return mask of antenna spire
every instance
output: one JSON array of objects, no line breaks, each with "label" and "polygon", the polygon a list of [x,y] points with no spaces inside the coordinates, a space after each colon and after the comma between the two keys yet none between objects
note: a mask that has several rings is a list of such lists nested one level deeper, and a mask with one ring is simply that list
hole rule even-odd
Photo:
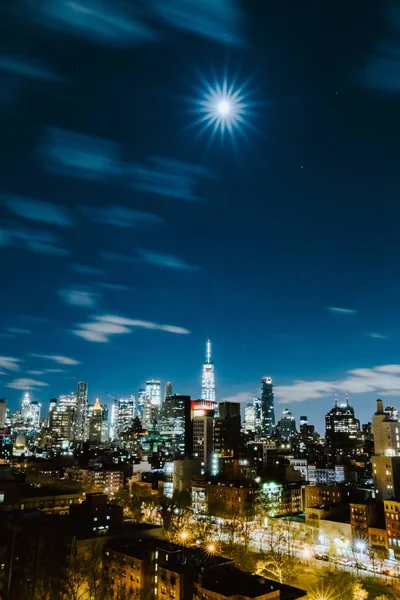
[{"label": "antenna spire", "polygon": [[211,342],[208,338],[206,346],[206,362],[207,364],[211,364]]}]

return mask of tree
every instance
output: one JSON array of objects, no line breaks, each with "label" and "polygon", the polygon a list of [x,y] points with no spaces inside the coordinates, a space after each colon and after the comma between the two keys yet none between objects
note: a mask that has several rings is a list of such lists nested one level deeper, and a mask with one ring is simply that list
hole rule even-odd
[{"label": "tree", "polygon": [[352,591],[352,600],[367,600],[369,594],[359,581],[355,581],[353,584]]},{"label": "tree", "polygon": [[269,518],[265,534],[264,552],[257,564],[256,571],[259,575],[269,576],[282,583],[290,583],[296,581],[299,568],[299,560],[297,556],[297,552],[299,543],[300,532],[291,521],[285,521]]}]

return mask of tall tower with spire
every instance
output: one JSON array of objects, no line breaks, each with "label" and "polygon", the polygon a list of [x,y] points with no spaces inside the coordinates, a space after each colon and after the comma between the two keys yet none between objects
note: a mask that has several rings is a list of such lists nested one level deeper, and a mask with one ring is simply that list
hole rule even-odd
[{"label": "tall tower with spire", "polygon": [[201,400],[213,401],[215,409],[217,409],[216,403],[215,388],[215,379],[214,366],[212,361],[211,352],[211,341],[207,339],[206,350],[206,359],[203,365],[202,372],[202,389]]}]

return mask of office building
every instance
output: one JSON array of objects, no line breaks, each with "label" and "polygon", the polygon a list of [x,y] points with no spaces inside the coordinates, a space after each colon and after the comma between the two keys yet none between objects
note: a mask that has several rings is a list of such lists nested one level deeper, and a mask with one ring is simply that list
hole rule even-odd
[{"label": "office building", "polygon": [[247,433],[255,433],[256,429],[255,416],[255,408],[253,403],[248,403],[245,408],[245,417],[244,421],[243,428]]},{"label": "office building", "polygon": [[206,359],[203,365],[202,372],[202,388],[201,399],[208,401],[213,403],[214,407],[214,411],[217,411],[215,389],[215,379],[214,366],[212,361],[211,350],[211,343],[208,339],[206,346]]},{"label": "office building", "polygon": [[400,424],[398,416],[398,411],[393,407],[387,407],[384,411],[382,400],[378,399],[377,402],[377,409],[372,418],[372,431],[374,443],[374,452],[376,456],[400,456]]},{"label": "office building", "polygon": [[143,412],[145,403],[146,393],[145,389],[139,389],[138,391],[136,407],[136,416],[140,419],[141,423],[143,419]]},{"label": "office building", "polygon": [[127,398],[120,398],[116,399],[115,403],[114,416],[114,422],[115,432],[117,436],[127,431],[132,429],[135,412],[135,398],[133,394]]},{"label": "office building", "polygon": [[379,500],[383,500],[400,497],[400,423],[398,419],[398,411],[392,407],[388,407],[384,410],[382,400],[377,399],[377,409],[372,418],[372,428],[374,443],[374,455],[371,460],[376,498]]},{"label": "office building", "polygon": [[284,442],[289,441],[296,437],[297,437],[297,432],[295,418],[291,412],[287,409],[285,409],[282,414],[282,416],[277,426],[277,434],[280,440]]},{"label": "office building", "polygon": [[164,401],[167,397],[171,397],[173,395],[173,391],[172,384],[171,382],[166,382],[165,387]]},{"label": "office building", "polygon": [[5,427],[6,417],[6,408],[7,406],[6,399],[1,398],[0,401],[0,429],[2,429]]},{"label": "office building", "polygon": [[86,422],[87,418],[88,398],[88,384],[85,382],[79,381],[77,385],[76,403],[76,407],[74,429],[74,434],[75,440],[80,442],[84,442],[87,436],[86,434],[87,426]]},{"label": "office building", "polygon": [[149,430],[152,429],[156,429],[159,418],[159,414],[161,407],[161,381],[156,379],[146,381],[144,403],[142,421],[142,427]]},{"label": "office building", "polygon": [[344,403],[338,404],[336,397],[335,400],[335,405],[327,414],[325,418],[326,428],[326,445],[339,454],[344,454],[348,453],[352,454],[356,452],[359,439],[360,425],[359,419],[355,419],[354,408],[349,405],[347,395]]},{"label": "office building", "polygon": [[[172,453],[177,453],[183,457],[185,454],[185,437],[191,422],[190,420],[191,400],[190,396],[178,395],[177,394],[166,397],[160,413],[158,429],[160,434],[166,442],[169,448]],[[185,455],[191,456],[190,452]]]},{"label": "office building", "polygon": [[75,392],[71,392],[70,394],[63,394],[59,396],[58,406],[62,406],[70,408],[76,410],[77,406],[77,396]]},{"label": "office building", "polygon": [[192,458],[201,460],[203,474],[211,471],[211,459],[213,452],[214,408],[214,401],[196,400],[191,402],[192,441]]},{"label": "office building", "polygon": [[219,405],[219,416],[214,419],[214,428],[213,453],[220,458],[237,458],[239,453],[240,441],[241,420],[240,411],[240,403],[228,402],[221,402]]},{"label": "office building", "polygon": [[73,438],[74,431],[73,430],[73,426],[74,408],[70,406],[62,404],[58,404],[58,406],[52,410],[50,417],[51,425],[51,437],[53,445],[59,447],[68,447]]},{"label": "office building", "polygon": [[31,416],[30,409],[31,402],[29,393],[27,391],[23,396],[22,400],[21,411],[21,417],[24,424],[28,424],[30,420]]},{"label": "office building", "polygon": [[271,437],[275,431],[275,421],[274,400],[273,385],[271,377],[263,377],[261,381],[261,432],[264,437]]},{"label": "office building", "polygon": [[103,416],[102,417],[103,410],[100,404],[99,399],[96,399],[95,403],[92,409],[90,418],[89,423],[89,442],[95,444],[99,444],[101,441],[102,432]]},{"label": "office building", "polygon": [[40,427],[41,405],[42,404],[36,401],[32,401],[30,405],[30,409],[29,424],[34,430],[39,431]]},{"label": "office building", "polygon": [[47,425],[51,430],[52,426],[52,415],[57,406],[57,399],[55,398],[50,398],[49,403],[48,421]]}]

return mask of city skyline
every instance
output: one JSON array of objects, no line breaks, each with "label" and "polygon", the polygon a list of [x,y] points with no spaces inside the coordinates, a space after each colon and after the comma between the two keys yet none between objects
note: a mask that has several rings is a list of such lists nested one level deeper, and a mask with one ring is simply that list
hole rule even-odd
[{"label": "city skyline", "polygon": [[217,400],[235,399],[244,404],[259,393],[259,381],[266,376],[273,377],[276,418],[287,407],[297,418],[305,413],[320,431],[335,394],[348,395],[360,422],[367,422],[377,397],[395,405],[400,397],[398,302],[400,287],[396,277],[399,254],[397,228],[399,174],[397,165],[399,73],[397,41],[398,21],[391,2],[364,11],[361,0],[346,6],[287,6],[287,2],[224,1],[193,3],[192,12],[184,17],[180,0],[169,0],[170,10],[162,10],[162,2],[145,3],[137,13],[118,0],[90,1],[88,13],[58,0],[41,7],[30,0],[16,0],[10,9],[0,7],[6,25],[2,32],[6,58],[1,61],[0,119],[3,136],[0,165],[0,246],[4,292],[0,297],[0,393],[15,409],[25,388],[44,406],[51,396],[64,394],[80,380],[88,382],[90,398],[132,394],[150,378],[173,382],[175,392],[200,397],[204,341],[211,338],[215,352]]}]

